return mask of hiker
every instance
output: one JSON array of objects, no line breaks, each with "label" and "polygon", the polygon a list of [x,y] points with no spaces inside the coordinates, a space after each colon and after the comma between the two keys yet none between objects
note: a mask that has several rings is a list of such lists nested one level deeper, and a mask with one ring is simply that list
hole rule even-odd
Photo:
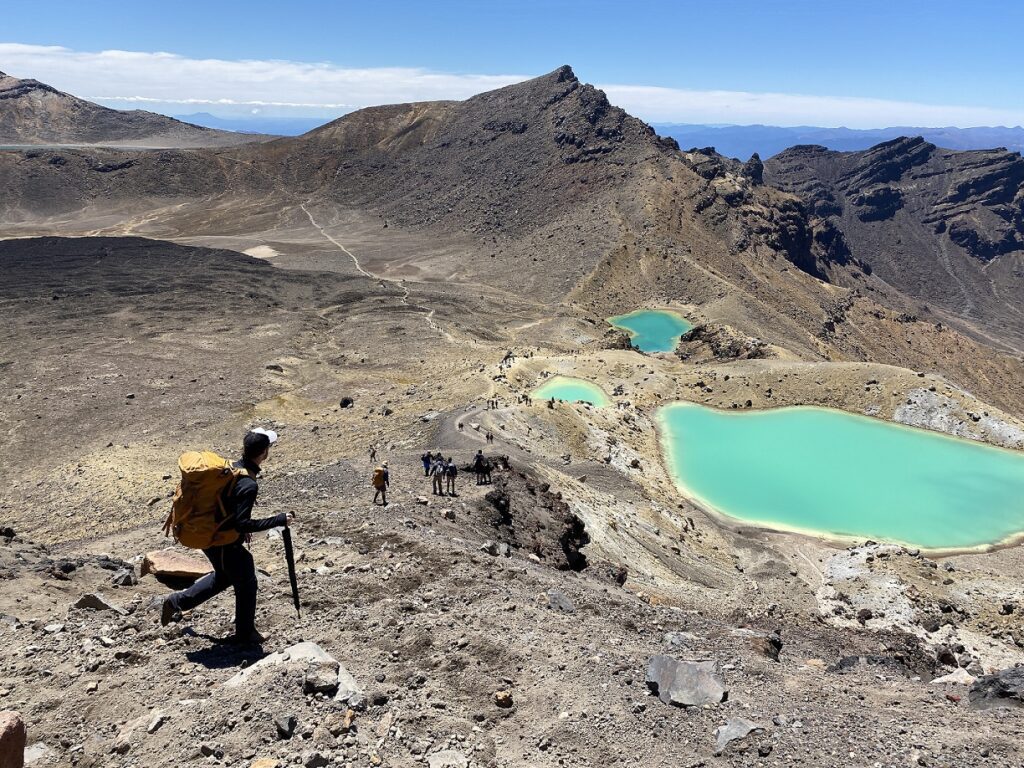
[{"label": "hiker", "polygon": [[374,471],[371,479],[371,483],[375,489],[373,503],[375,505],[379,496],[382,502],[382,506],[387,506],[388,504],[386,497],[386,493],[389,486],[389,479],[388,462],[385,461],[379,466]]},{"label": "hiker", "polygon": [[446,474],[446,465],[440,453],[438,453],[431,467],[430,472],[432,479],[432,487],[434,495],[444,495],[444,478]]},{"label": "hiker", "polygon": [[486,434],[486,442],[489,443],[493,443],[494,438],[493,434],[489,429]]},{"label": "hiker", "polygon": [[430,472],[432,460],[432,456],[429,451],[424,453],[421,457],[422,465],[423,463],[424,475],[425,477],[430,475]]},{"label": "hiker", "polygon": [[491,484],[492,482],[491,476],[492,468],[492,463],[490,459],[484,458],[482,468],[483,484]]},{"label": "hiker", "polygon": [[376,459],[376,450],[375,446],[371,444],[369,447],[369,459],[372,464]]},{"label": "hiker", "polygon": [[482,450],[478,450],[477,454],[475,455],[472,467],[476,478],[476,484],[481,486],[483,475],[483,466],[486,458],[483,455]]},{"label": "hiker", "polygon": [[244,545],[254,533],[288,525],[294,518],[294,513],[280,513],[272,517],[253,520],[251,514],[258,495],[257,478],[273,444],[278,440],[274,431],[257,428],[247,433],[243,441],[243,457],[232,464],[233,468],[246,470],[233,485],[228,485],[223,500],[224,509],[229,515],[230,525],[222,527],[218,535],[232,531],[238,535],[229,543],[202,549],[215,570],[196,581],[192,586],[169,595],[162,604],[161,624],[165,626],[177,618],[180,612],[193,609],[231,586],[235,594],[235,631],[226,642],[242,645],[259,645],[264,639],[254,628],[258,586],[253,558]]},{"label": "hiker", "polygon": [[445,476],[446,480],[446,492],[452,497],[457,496],[455,485],[458,472],[458,469],[451,456],[447,460]]},{"label": "hiker", "polygon": [[459,433],[464,431],[464,426],[463,422],[459,421],[457,425]]}]

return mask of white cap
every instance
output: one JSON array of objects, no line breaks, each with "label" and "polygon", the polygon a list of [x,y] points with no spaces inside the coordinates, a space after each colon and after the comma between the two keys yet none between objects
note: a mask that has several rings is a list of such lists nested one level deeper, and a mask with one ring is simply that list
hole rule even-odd
[{"label": "white cap", "polygon": [[278,434],[274,431],[265,429],[261,427],[256,427],[251,430],[252,433],[257,434],[262,434],[267,436],[271,445],[275,444],[278,439]]}]

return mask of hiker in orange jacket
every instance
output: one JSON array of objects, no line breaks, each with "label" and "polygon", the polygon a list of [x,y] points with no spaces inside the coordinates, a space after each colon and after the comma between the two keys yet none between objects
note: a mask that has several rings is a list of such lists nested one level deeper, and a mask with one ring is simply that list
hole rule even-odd
[{"label": "hiker in orange jacket", "polygon": [[382,501],[382,506],[387,506],[386,492],[389,486],[389,477],[388,464],[385,460],[380,466],[375,469],[371,479],[371,483],[375,489],[373,502],[375,505],[379,496]]}]

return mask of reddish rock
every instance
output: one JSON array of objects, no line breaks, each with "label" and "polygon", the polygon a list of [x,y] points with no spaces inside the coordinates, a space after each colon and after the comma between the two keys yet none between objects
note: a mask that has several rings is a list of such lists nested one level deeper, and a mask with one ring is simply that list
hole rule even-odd
[{"label": "reddish rock", "polygon": [[142,564],[141,575],[151,574],[160,577],[195,580],[205,575],[213,570],[209,562],[203,557],[173,549],[167,549],[147,553]]},{"label": "reddish rock", "polygon": [[12,711],[0,711],[0,768],[24,768],[24,755],[27,737],[26,727],[19,713]]}]

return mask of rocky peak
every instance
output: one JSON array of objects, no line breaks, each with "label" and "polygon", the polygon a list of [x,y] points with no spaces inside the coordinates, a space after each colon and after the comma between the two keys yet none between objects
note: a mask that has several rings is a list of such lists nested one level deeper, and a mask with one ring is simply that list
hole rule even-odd
[{"label": "rocky peak", "polygon": [[21,97],[36,91],[42,91],[69,99],[73,98],[46,84],[33,79],[20,79],[0,74],[0,99],[11,99]]},{"label": "rocky peak", "polygon": [[926,163],[936,150],[936,146],[927,142],[921,136],[915,137],[902,137],[882,143],[862,153],[860,160],[839,182],[851,190],[863,190],[871,185],[891,183],[899,180],[912,168]]}]

